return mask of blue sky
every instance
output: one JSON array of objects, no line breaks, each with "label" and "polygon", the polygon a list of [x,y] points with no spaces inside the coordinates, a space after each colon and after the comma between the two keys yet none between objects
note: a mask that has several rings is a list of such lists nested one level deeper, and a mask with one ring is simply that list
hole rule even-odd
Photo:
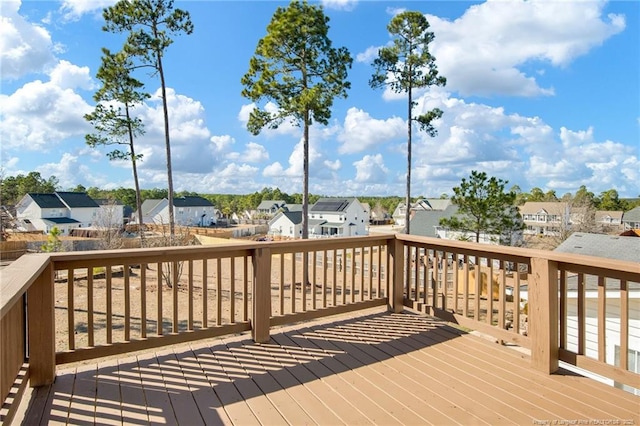
[{"label": "blue sky", "polygon": [[[403,10],[418,10],[426,16],[436,37],[431,49],[441,74],[448,79],[446,87],[417,92],[418,112],[437,107],[444,111],[435,139],[414,131],[412,195],[434,197],[448,192],[473,170],[483,171],[528,191],[533,187],[556,191],[558,197],[583,185],[596,194],[614,187],[622,197],[640,196],[640,1],[371,1],[329,0],[321,2],[330,21],[329,35],[335,47],[347,47],[353,57],[348,98],[336,100],[329,126],[313,125],[310,143],[310,192],[322,195],[404,195],[406,166],[406,97],[383,90],[373,90],[368,86],[377,49],[390,41],[386,27],[393,15]],[[119,50],[123,37],[102,32],[102,8],[115,3],[109,0],[21,1],[0,0],[0,48],[1,70],[0,112],[1,168],[5,176],[38,171],[46,178],[55,174],[64,190],[78,185],[112,188],[134,186],[129,163],[109,162],[105,150],[87,148],[83,136],[92,130],[82,116],[93,109],[101,47]],[[289,2],[261,1],[176,1],[175,6],[191,12],[194,34],[177,37],[165,56],[170,114],[175,189],[207,193],[248,193],[275,186],[288,193],[301,192],[302,161],[301,128],[287,125],[252,136],[245,128],[252,103],[241,96],[240,78],[247,72],[249,61],[276,8]],[[135,143],[144,157],[139,169],[142,188],[166,188],[166,167],[158,80],[139,74],[152,98],[136,110],[146,125],[146,134]]]}]

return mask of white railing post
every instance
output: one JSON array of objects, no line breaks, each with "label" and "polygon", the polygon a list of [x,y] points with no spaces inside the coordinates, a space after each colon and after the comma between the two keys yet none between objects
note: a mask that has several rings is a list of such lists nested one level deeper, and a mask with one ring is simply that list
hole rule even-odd
[{"label": "white railing post", "polygon": [[252,317],[251,321],[252,337],[255,342],[260,343],[267,343],[270,339],[271,294],[271,252],[269,248],[256,248],[252,255],[254,274],[252,296]]},{"label": "white railing post", "polygon": [[55,378],[55,321],[54,276],[53,263],[49,264],[28,290],[27,295],[28,333],[29,367],[30,386],[34,387],[51,384]]},{"label": "white railing post", "polygon": [[558,370],[559,366],[559,326],[558,275],[557,263],[548,259],[536,258],[531,258],[531,264],[532,270],[528,290],[528,317],[529,327],[528,332],[531,339],[531,353],[532,365],[535,369],[550,374]]}]

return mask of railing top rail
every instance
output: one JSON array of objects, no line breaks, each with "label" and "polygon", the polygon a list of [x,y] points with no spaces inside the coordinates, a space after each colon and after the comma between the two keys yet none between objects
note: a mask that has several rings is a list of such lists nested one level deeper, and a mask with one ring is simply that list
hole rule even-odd
[{"label": "railing top rail", "polygon": [[49,264],[50,260],[49,254],[30,254],[21,256],[8,267],[4,268],[0,273],[1,278],[0,299],[0,318],[2,318],[26,292]]}]

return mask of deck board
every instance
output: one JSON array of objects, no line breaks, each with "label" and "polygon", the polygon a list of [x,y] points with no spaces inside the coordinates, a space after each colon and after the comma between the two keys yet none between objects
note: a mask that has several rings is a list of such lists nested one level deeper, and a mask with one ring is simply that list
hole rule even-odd
[{"label": "deck board", "polygon": [[376,310],[273,329],[271,341],[265,344],[254,344],[247,334],[197,342],[89,364],[60,368],[54,385],[35,389],[26,399],[21,424],[200,424],[213,425],[346,424],[350,425],[533,424],[537,422],[569,421],[582,424],[615,423],[640,424],[640,397],[564,370],[550,376],[531,369],[529,355],[455,328],[439,320],[411,313],[393,314]]}]

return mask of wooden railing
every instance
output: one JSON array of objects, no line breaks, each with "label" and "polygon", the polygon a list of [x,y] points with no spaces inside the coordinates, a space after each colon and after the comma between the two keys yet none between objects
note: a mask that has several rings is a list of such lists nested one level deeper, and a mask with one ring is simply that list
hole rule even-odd
[{"label": "wooden railing", "polygon": [[[530,348],[533,368],[552,373],[561,359],[630,386],[640,387],[639,376],[629,371],[629,354],[639,350],[629,330],[636,330],[639,321],[636,295],[640,288],[640,264],[540,251],[398,235],[313,240],[164,248],[25,255],[2,271],[0,338],[2,369],[2,398],[5,402],[20,393],[15,377],[28,375],[33,386],[51,383],[55,376],[55,365],[250,330],[256,342],[268,341],[271,327],[384,304],[397,313],[407,306],[492,336],[500,341]],[[617,359],[610,349],[611,339],[617,339]],[[594,294],[597,300],[595,312],[591,307]],[[592,343],[594,321],[597,335]],[[596,280],[593,292],[588,285]],[[619,310],[613,307],[619,299]]]}]

